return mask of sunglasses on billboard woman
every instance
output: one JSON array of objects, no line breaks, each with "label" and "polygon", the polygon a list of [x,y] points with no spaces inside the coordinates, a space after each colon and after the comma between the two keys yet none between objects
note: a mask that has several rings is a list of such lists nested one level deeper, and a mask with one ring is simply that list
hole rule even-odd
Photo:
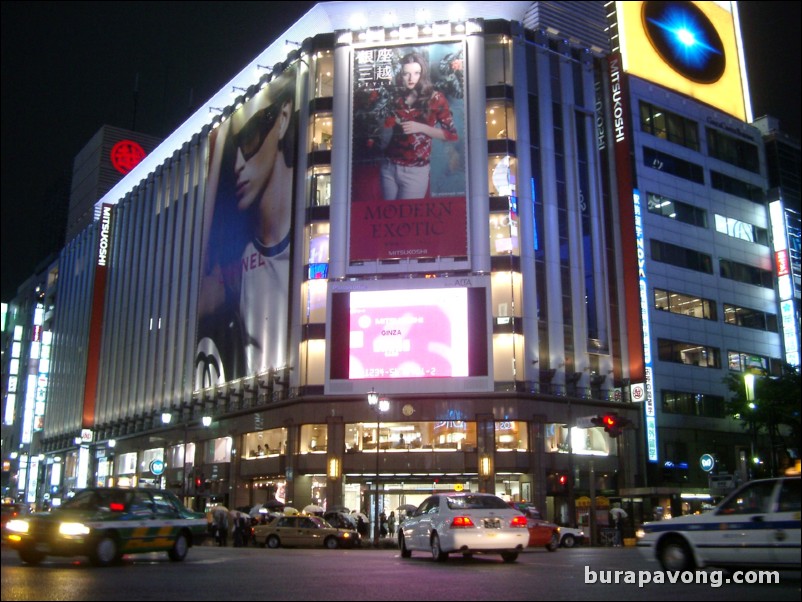
[{"label": "sunglasses on billboard woman", "polygon": [[241,151],[245,162],[255,155],[261,147],[267,134],[271,131],[275,124],[280,111],[280,104],[276,103],[268,107],[259,111],[249,119],[238,133],[234,134],[233,139],[235,144]]}]

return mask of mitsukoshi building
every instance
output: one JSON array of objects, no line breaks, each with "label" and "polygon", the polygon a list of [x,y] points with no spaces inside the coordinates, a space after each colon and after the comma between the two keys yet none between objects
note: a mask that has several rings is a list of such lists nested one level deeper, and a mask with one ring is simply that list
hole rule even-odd
[{"label": "mitsukoshi building", "polygon": [[[619,498],[638,515],[682,510],[683,494],[705,495],[711,490],[697,457],[710,452],[734,474],[744,465],[750,438],[723,411],[725,374],[758,365],[768,373],[785,354],[779,331],[761,136],[751,118],[735,3],[683,2],[321,2],[294,24],[97,203],[95,220],[61,254],[46,414],[37,435],[44,458],[40,483],[56,498],[89,483],[168,487],[194,505],[253,506],[274,498],[298,508],[313,504],[364,510],[388,511],[419,502],[434,489],[487,491],[536,504],[552,519],[573,524]],[[680,21],[696,29],[705,49],[694,57],[675,51],[672,30]],[[614,412],[633,424],[614,438],[590,418]]]}]

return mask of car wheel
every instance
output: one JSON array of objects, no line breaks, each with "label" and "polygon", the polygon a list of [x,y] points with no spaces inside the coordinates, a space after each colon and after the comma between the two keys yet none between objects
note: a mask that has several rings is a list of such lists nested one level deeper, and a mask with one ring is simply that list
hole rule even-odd
[{"label": "car wheel", "polygon": [[31,548],[22,548],[18,550],[18,554],[20,558],[24,563],[32,565],[38,565],[45,557],[44,553],[38,552]]},{"label": "car wheel", "polygon": [[185,534],[183,533],[179,533],[172,548],[168,552],[168,557],[173,561],[182,561],[186,557],[189,547],[189,543]]},{"label": "car wheel", "polygon": [[516,561],[518,557],[518,552],[502,552],[501,555],[502,558],[505,563],[512,563]]},{"label": "car wheel", "polygon": [[339,543],[335,537],[328,537],[324,542],[325,547],[328,549],[336,549],[339,547]]},{"label": "car wheel", "polygon": [[279,547],[280,545],[280,541],[277,535],[272,535],[267,538],[266,543],[267,547],[274,549]]},{"label": "car wheel", "polygon": [[570,534],[568,534],[562,538],[562,546],[566,548],[571,548],[575,546],[576,545],[576,541],[574,536]]},{"label": "car wheel", "polygon": [[558,533],[553,533],[551,538],[549,542],[545,547],[549,552],[553,552],[557,550],[560,544],[559,537]]},{"label": "car wheel", "polygon": [[94,544],[94,549],[90,555],[90,561],[96,566],[108,566],[116,562],[119,558],[119,551],[118,544],[115,538],[109,535],[105,535],[96,540]]},{"label": "car wheel", "polygon": [[439,536],[436,533],[432,535],[431,542],[431,551],[433,559],[439,562],[445,562],[448,558],[448,554],[442,551],[440,544]]},{"label": "car wheel", "polygon": [[410,558],[412,554],[411,550],[406,547],[404,535],[399,535],[399,546],[401,553],[401,558]]},{"label": "car wheel", "polygon": [[685,541],[679,537],[670,537],[659,545],[657,553],[658,559],[663,569],[667,571],[680,571],[691,570],[695,568],[695,563],[690,549]]}]

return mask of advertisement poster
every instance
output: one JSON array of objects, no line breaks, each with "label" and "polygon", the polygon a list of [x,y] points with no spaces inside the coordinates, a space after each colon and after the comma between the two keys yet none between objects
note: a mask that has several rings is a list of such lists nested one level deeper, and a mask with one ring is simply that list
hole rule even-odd
[{"label": "advertisement poster", "polygon": [[202,266],[199,294],[195,366],[195,390],[282,367],[286,364],[292,204],[296,130],[296,73],[291,67],[274,79],[211,133],[207,185],[204,203]]},{"label": "advertisement poster", "polygon": [[422,378],[469,376],[468,306],[466,288],[423,290],[363,291],[351,293],[350,302],[349,379],[377,378]]},{"label": "advertisement poster", "polygon": [[467,255],[466,161],[464,47],[462,42],[436,43],[362,48],[354,50],[354,69],[350,225],[350,261],[361,261]]}]

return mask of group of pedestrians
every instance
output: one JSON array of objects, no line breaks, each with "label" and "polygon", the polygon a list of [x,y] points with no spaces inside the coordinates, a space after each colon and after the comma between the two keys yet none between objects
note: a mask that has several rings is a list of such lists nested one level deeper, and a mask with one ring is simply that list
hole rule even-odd
[{"label": "group of pedestrians", "polygon": [[396,516],[394,511],[391,511],[388,517],[383,511],[380,515],[380,535],[383,537],[394,537],[396,530]]},{"label": "group of pedestrians", "polygon": [[252,518],[247,514],[240,511],[230,512],[223,507],[216,507],[206,513],[209,541],[220,547],[227,547],[229,534],[233,535],[233,547],[245,547],[250,544],[252,535]]}]

